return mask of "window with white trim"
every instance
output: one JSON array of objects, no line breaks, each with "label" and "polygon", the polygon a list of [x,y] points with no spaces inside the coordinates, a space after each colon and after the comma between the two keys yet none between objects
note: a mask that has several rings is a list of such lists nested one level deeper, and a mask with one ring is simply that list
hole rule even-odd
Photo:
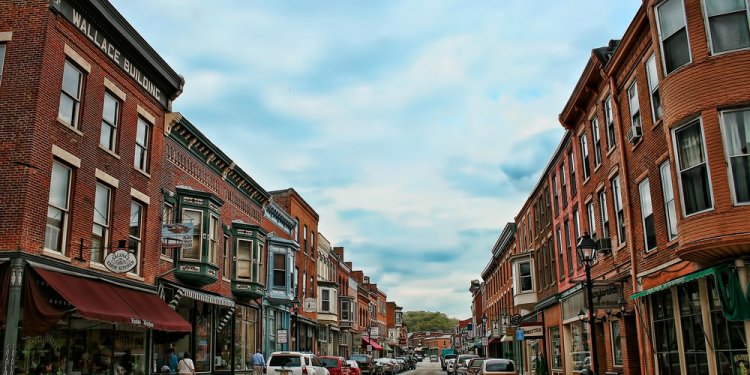
[{"label": "window with white trim", "polygon": [[576,172],[574,162],[574,153],[572,147],[568,154],[568,165],[570,173],[570,182],[569,180],[570,188],[570,193],[571,197],[575,196],[577,190],[576,183],[577,183],[575,174]]},{"label": "window with white trim", "polygon": [[236,272],[236,279],[251,280],[253,264],[253,240],[238,238],[236,246],[236,264],[235,268]]},{"label": "window with white trim", "polygon": [[352,305],[349,299],[346,299],[342,298],[341,301],[341,320],[344,321],[351,321],[353,316],[351,311],[351,307]]},{"label": "window with white trim", "polygon": [[646,251],[649,251],[653,249],[657,246],[655,225],[651,197],[649,180],[645,178],[639,185],[640,202],[643,228],[644,242]]},{"label": "window with white trim", "polygon": [[554,211],[555,215],[558,215],[559,211],[558,190],[557,180],[557,176],[553,174],[552,179],[552,187],[553,197]]},{"label": "window with white trim", "polygon": [[624,207],[622,201],[622,194],[620,181],[619,176],[615,176],[612,180],[613,200],[614,207],[614,211],[616,215],[616,221],[618,240],[620,244],[626,243],[625,232],[625,228]]},{"label": "window with white trim", "polygon": [[608,95],[604,102],[604,106],[605,120],[607,140],[608,150],[612,150],[615,146],[615,134],[613,112],[611,96],[612,95]]},{"label": "window with white trim", "polygon": [[519,270],[519,280],[520,292],[528,292],[533,291],[533,277],[531,263],[530,261],[525,261],[523,262],[519,262],[518,266]]},{"label": "window with white trim", "polygon": [[111,188],[97,181],[95,189],[94,211],[93,224],[91,243],[91,256],[90,261],[98,263],[102,263],[106,252],[107,244],[109,243],[110,221],[111,193]]},{"label": "window with white trim", "polygon": [[587,134],[583,133],[580,138],[581,156],[583,171],[583,175],[584,181],[588,180],[590,175],[589,153],[588,149]]},{"label": "window with white trim", "polygon": [[628,92],[629,106],[631,122],[631,127],[639,127],[642,125],[640,112],[640,108],[638,94],[637,82],[635,80],[626,92]]},{"label": "window with white trim", "polygon": [[273,253],[273,280],[272,284],[274,288],[279,288],[283,289],[286,288],[286,254],[280,253]]},{"label": "window with white trim", "polygon": [[209,231],[208,236],[208,262],[215,264],[218,264],[217,259],[218,251],[219,237],[221,230],[219,219],[215,215],[210,215]]},{"label": "window with white trim", "polygon": [[143,223],[144,211],[144,205],[137,201],[131,199],[130,222],[129,238],[130,244],[129,242],[130,251],[136,256],[137,263],[133,273],[140,275],[142,270],[141,264],[142,254]]},{"label": "window with white trim", "polygon": [[600,221],[602,229],[602,238],[610,238],[610,234],[608,224],[609,226],[609,221],[608,214],[606,196],[606,192],[604,189],[598,193],[599,200],[600,214]]},{"label": "window with white trim", "polygon": [[67,235],[70,194],[70,190],[73,174],[73,169],[54,159],[52,164],[46,226],[44,248],[65,255],[65,249]]},{"label": "window with white trim", "polygon": [[[573,245],[576,244],[581,234],[580,229],[580,217],[578,207],[576,207],[573,212],[573,229],[574,233],[573,240]],[[577,255],[574,248],[571,252],[571,256],[576,255],[577,262],[577,266],[579,269],[582,265],[581,260]],[[568,274],[572,276],[572,266],[569,265]]]},{"label": "window with white trim", "polygon": [[102,118],[100,138],[100,146],[112,152],[116,152],[116,143],[118,126],[120,121],[120,111],[121,105],[120,101],[111,94],[105,91],[104,97]]},{"label": "window with white trim", "polygon": [[748,6],[746,0],[704,0],[705,12],[710,43],[710,47],[713,54],[748,48],[750,47],[750,28],[748,24]]},{"label": "window with white trim", "polygon": [[704,146],[702,127],[700,119],[696,119],[690,123],[677,129],[673,130],[674,136],[681,193],[683,212],[686,216],[706,211],[713,209],[712,193],[709,178],[709,169]]},{"label": "window with white trim", "polygon": [[193,233],[191,246],[185,246],[183,243],[180,259],[185,260],[200,261],[202,248],[203,218],[203,211],[199,210],[185,208],[182,211],[182,222],[186,224],[193,224]]},{"label": "window with white trim", "polygon": [[152,125],[146,121],[146,120],[139,116],[137,122],[134,163],[135,168],[144,172],[148,172],[148,162],[150,137]]},{"label": "window with white trim", "polygon": [[594,117],[590,120],[590,124],[592,133],[592,139],[594,151],[594,160],[597,167],[601,164],[602,158],[601,145],[601,141],[599,131],[598,117]]},{"label": "window with white trim", "polygon": [[691,55],[688,37],[683,0],[667,0],[656,6],[656,15],[662,55],[662,59],[666,73],[668,74],[679,68],[691,62]]},{"label": "window with white trim", "polygon": [[322,289],[321,292],[321,308],[322,312],[330,312],[331,302],[331,294],[329,289]]},{"label": "window with white trim", "polygon": [[564,279],[565,272],[564,271],[563,252],[564,252],[562,243],[562,239],[561,228],[558,226],[556,230],[556,240],[558,252],[558,258],[559,274],[560,280]]},{"label": "window with white trim", "polygon": [[663,113],[660,95],[657,67],[654,54],[652,55],[646,63],[646,70],[648,83],[649,87],[652,116],[654,123],[660,119],[661,119]]},{"label": "window with white trim", "polygon": [[750,203],[750,107],[737,110],[722,111],[721,116],[727,161],[729,167],[729,177],[731,182],[734,204],[743,204]]},{"label": "window with white trim", "polygon": [[660,165],[660,175],[664,200],[666,221],[668,233],[668,239],[671,240],[675,238],[678,234],[676,206],[675,201],[671,175],[671,169],[669,159]]},{"label": "window with white trim", "polygon": [[84,74],[82,70],[76,66],[69,60],[65,60],[63,72],[63,77],[58,114],[58,118],[68,125],[74,128],[78,128],[79,124],[79,119],[80,105],[82,97]]},{"label": "window with white trim", "polygon": [[593,202],[591,202],[587,204],[588,227],[589,233],[592,238],[596,238],[596,228],[597,228],[595,216],[594,206]]}]

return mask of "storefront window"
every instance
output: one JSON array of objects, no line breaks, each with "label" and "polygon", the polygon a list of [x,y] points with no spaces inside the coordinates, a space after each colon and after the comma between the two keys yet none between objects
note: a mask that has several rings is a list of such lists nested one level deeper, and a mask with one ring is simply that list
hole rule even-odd
[{"label": "storefront window", "polygon": [[559,327],[552,327],[549,329],[550,345],[550,364],[551,368],[556,369],[562,369],[562,359],[560,330]]},{"label": "storefront window", "polygon": [[620,329],[621,329],[619,320],[615,320],[610,322],[610,329],[611,341],[613,357],[613,362],[615,366],[623,366],[623,358],[621,338]]},{"label": "storefront window", "polygon": [[659,366],[659,373],[666,375],[676,375],[680,374],[680,362],[678,350],[677,335],[674,317],[674,310],[671,290],[666,290],[662,292],[654,293],[651,297],[651,301],[653,320],[653,335],[656,345],[655,349]]},{"label": "storefront window", "polygon": [[697,282],[685,284],[677,287],[680,312],[680,318],[682,326],[682,332],[687,372],[689,374],[708,374],[708,367],[706,349],[706,337],[704,332],[702,323],[701,306],[699,294],[699,287]]},{"label": "storefront window", "polygon": [[744,373],[740,364],[740,360],[747,358],[747,347],[744,341],[745,333],[744,325],[742,321],[735,322],[729,321],[724,317],[715,282],[713,277],[708,277],[707,281],[709,297],[709,303],[711,314],[711,323],[713,328],[714,344],[714,348],[718,370],[717,374],[738,375]]},{"label": "storefront window", "polygon": [[246,306],[237,305],[235,312],[235,339],[234,350],[235,354],[234,363],[234,367],[236,371],[251,371],[251,356],[254,354],[256,346],[256,310]]},{"label": "storefront window", "polygon": [[212,347],[211,346],[212,340],[211,333],[213,330],[212,322],[211,305],[200,301],[196,301],[196,308],[197,312],[195,330],[195,344],[196,352],[193,357],[193,360],[195,364],[196,372],[206,372],[210,371]]},{"label": "storefront window", "polygon": [[572,349],[570,353],[570,358],[574,371],[578,372],[590,366],[591,362],[589,351],[588,324],[584,322],[579,322],[575,321],[570,324],[572,343]]},{"label": "storefront window", "polygon": [[276,314],[276,310],[269,310],[268,319],[268,328],[269,346],[272,350],[276,350],[276,332],[277,328],[276,321],[277,323]]},{"label": "storefront window", "polygon": [[218,310],[217,318],[216,352],[214,362],[214,371],[229,371],[232,369],[228,366],[231,362],[231,347],[232,326],[231,321],[224,320],[232,318],[227,315],[231,313],[229,308],[222,308]]}]

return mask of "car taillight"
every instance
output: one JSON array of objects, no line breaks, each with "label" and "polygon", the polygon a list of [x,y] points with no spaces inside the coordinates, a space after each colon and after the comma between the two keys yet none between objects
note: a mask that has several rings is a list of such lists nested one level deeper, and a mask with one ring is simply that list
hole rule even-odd
[{"label": "car taillight", "polygon": [[307,367],[305,366],[303,366],[302,369],[302,374],[307,375],[308,373]]}]

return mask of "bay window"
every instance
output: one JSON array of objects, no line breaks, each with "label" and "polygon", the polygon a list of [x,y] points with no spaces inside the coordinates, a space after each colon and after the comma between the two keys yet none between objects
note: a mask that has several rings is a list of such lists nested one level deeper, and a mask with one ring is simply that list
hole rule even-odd
[{"label": "bay window", "polygon": [[656,12],[658,29],[660,40],[663,61],[666,73],[669,74],[678,68],[691,62],[691,56],[683,0],[667,0],[656,6]]},{"label": "bay window", "polygon": [[321,292],[321,311],[324,312],[331,312],[331,294],[329,289],[322,289]]},{"label": "bay window", "polygon": [[239,279],[252,280],[253,260],[253,241],[248,239],[238,239],[236,247],[236,264],[235,268],[236,272],[236,278]]},{"label": "bay window", "polygon": [[703,138],[701,121],[698,119],[674,131],[674,135],[679,173],[683,212],[687,216],[713,209],[712,195],[709,177],[709,172]]},{"label": "bay window", "polygon": [[723,52],[741,49],[750,47],[750,29],[748,23],[748,9],[746,0],[704,0],[705,9],[705,13],[707,20],[711,51],[715,54]]},{"label": "bay window", "polygon": [[190,209],[182,209],[182,222],[188,224],[193,224],[193,229],[192,244],[187,246],[183,244],[181,255],[180,259],[185,260],[200,261],[201,257],[202,245],[203,212],[198,210]]},{"label": "bay window", "polygon": [[274,288],[286,288],[287,283],[286,280],[286,254],[280,253],[273,253],[273,282],[272,284]]},{"label": "bay window", "polygon": [[731,181],[734,203],[737,204],[743,204],[750,203],[750,152],[748,149],[750,145],[750,109],[746,108],[740,110],[724,111],[721,114],[726,155],[728,159],[729,171],[729,177]]},{"label": "bay window", "polygon": [[533,276],[531,270],[531,265],[529,261],[519,263],[519,270],[520,292],[526,292],[533,291]]}]

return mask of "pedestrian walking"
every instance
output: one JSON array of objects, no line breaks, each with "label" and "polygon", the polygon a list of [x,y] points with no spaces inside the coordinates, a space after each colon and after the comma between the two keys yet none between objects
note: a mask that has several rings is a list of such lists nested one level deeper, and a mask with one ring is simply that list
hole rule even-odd
[{"label": "pedestrian walking", "polygon": [[189,352],[185,352],[182,359],[178,362],[178,371],[177,371],[179,375],[195,375],[195,367],[193,362],[190,356]]},{"label": "pedestrian walking", "polygon": [[251,361],[254,375],[263,375],[263,370],[265,367],[265,359],[260,349],[258,349],[254,355],[252,357]]}]

